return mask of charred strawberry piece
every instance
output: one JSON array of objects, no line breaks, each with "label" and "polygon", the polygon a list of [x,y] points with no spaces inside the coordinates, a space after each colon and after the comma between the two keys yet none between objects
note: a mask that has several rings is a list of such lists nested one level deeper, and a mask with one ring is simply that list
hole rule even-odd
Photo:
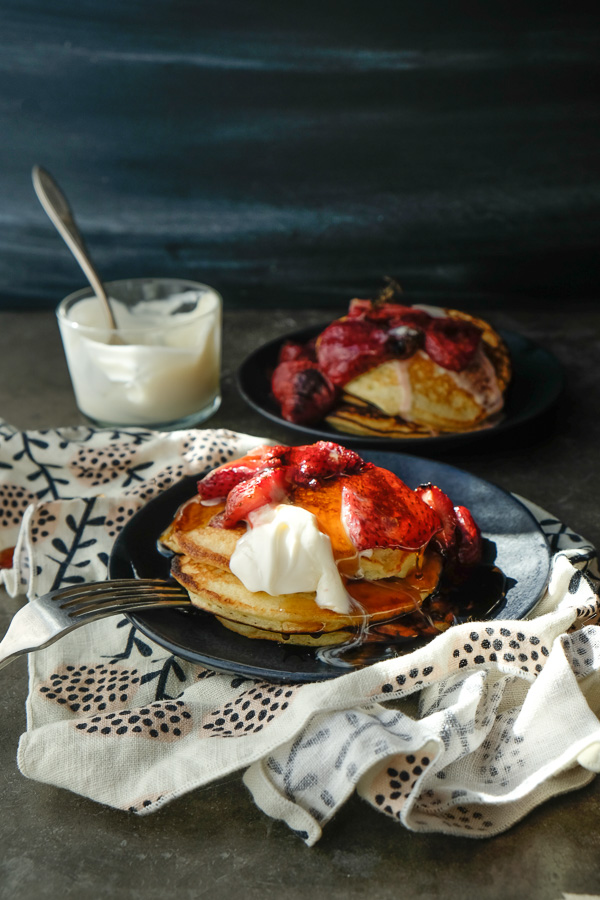
[{"label": "charred strawberry piece", "polygon": [[384,469],[374,466],[358,476],[348,476],[342,488],[342,520],[352,544],[359,550],[381,547],[393,547],[416,550],[426,545],[440,528],[440,520],[437,514],[412,490],[394,474]]},{"label": "charred strawberry piece", "polygon": [[458,372],[464,370],[473,359],[481,340],[481,331],[472,323],[447,317],[431,318],[425,334],[425,350],[433,361],[443,368]]},{"label": "charred strawberry piece", "polygon": [[271,383],[272,392],[280,406],[282,417],[288,421],[298,424],[308,424],[319,421],[332,409],[337,397],[337,391],[327,378],[319,369],[316,364],[307,359],[296,359],[280,363],[273,372]]},{"label": "charred strawberry piece", "polygon": [[480,562],[482,557],[482,538],[480,529],[469,510],[463,506],[458,506],[454,508],[457,521],[459,538],[457,555],[459,563],[466,566],[474,565]]},{"label": "charred strawberry piece", "polygon": [[389,323],[390,328],[397,328],[401,326],[410,327],[425,332],[433,318],[426,311],[416,309],[409,307],[398,307],[398,311],[390,316]]},{"label": "charred strawberry piece", "polygon": [[389,358],[391,354],[388,345],[388,335],[385,329],[372,322],[357,317],[335,321],[323,331],[317,342],[317,356],[319,367],[332,384],[336,386],[343,385]]},{"label": "charred strawberry piece", "polygon": [[306,359],[314,362],[316,359],[314,340],[303,344],[286,340],[282,345],[280,349],[278,363],[300,359]]},{"label": "charred strawberry piece", "polygon": [[372,322],[387,324],[391,327],[406,325],[424,330],[432,318],[425,310],[421,310],[398,303],[353,299],[350,304],[348,314],[349,318],[362,318]]},{"label": "charred strawberry piece", "polygon": [[252,476],[253,471],[247,467],[242,466],[228,468],[218,469],[209,474],[202,481],[198,482],[198,494],[202,500],[209,500],[221,498],[225,498],[231,489],[241,482]]},{"label": "charred strawberry piece", "polygon": [[284,500],[287,494],[288,486],[286,468],[280,465],[276,468],[267,468],[235,486],[228,494],[225,509],[211,521],[211,525],[216,527],[229,528],[234,526],[256,509],[270,503],[278,503]]},{"label": "charred strawberry piece", "polygon": [[198,493],[201,499],[206,500],[225,498],[231,489],[241,482],[250,478],[259,471],[266,468],[281,466],[280,456],[289,448],[281,446],[261,446],[244,457],[225,464],[215,469],[198,482],[197,487]]},{"label": "charred strawberry piece", "polygon": [[388,343],[395,359],[407,359],[413,356],[417,351],[423,347],[425,336],[422,330],[409,325],[401,325],[390,328]]},{"label": "charred strawberry piece", "polygon": [[438,487],[432,484],[418,486],[415,491],[420,498],[432,509],[436,512],[439,517],[442,527],[435,535],[434,541],[445,554],[451,553],[456,543],[458,524],[454,507],[449,497]]},{"label": "charred strawberry piece", "polygon": [[289,476],[290,480],[298,484],[306,484],[312,481],[322,480],[344,474],[353,474],[371,466],[367,463],[356,453],[333,442],[320,441],[314,444],[290,448],[283,458],[285,463],[290,469]]},{"label": "charred strawberry piece", "polygon": [[348,312],[348,317],[361,317],[373,309],[373,301],[370,299],[363,299],[355,298],[350,301]]}]

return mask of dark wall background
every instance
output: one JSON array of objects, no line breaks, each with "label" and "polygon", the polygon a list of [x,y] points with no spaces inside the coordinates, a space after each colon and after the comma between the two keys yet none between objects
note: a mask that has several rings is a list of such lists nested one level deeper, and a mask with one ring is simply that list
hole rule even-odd
[{"label": "dark wall background", "polygon": [[48,167],[66,191],[105,278],[174,273],[221,287],[228,303],[302,303],[314,306],[378,288],[384,275],[396,276],[408,290],[492,295],[489,302],[540,302],[597,295],[600,234],[600,143],[598,95],[600,88],[600,12],[597,6],[544,2],[459,4],[447,1],[349,2],[261,0],[0,0],[0,305],[49,307],[84,280],[35,198],[29,177],[33,163]]}]

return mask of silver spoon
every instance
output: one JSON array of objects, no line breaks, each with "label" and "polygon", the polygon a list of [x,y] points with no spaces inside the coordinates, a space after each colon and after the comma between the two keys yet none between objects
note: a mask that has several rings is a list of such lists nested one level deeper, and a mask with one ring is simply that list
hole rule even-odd
[{"label": "silver spoon", "polygon": [[123,343],[122,339],[117,335],[118,328],[109,299],[100,277],[92,262],[67,200],[60,188],[50,174],[42,168],[36,165],[32,170],[32,180],[35,191],[44,209],[71,251],[84,272],[98,299],[103,303],[110,326],[114,333],[112,337],[112,343]]}]

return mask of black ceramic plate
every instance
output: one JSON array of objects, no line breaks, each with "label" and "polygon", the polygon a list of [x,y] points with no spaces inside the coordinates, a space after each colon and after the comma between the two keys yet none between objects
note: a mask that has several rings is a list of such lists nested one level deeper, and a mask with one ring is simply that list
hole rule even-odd
[{"label": "black ceramic plate", "polygon": [[[487,482],[451,466],[402,454],[364,451],[364,458],[395,472],[411,487],[429,481],[436,483],[450,496],[455,505],[467,505],[480,525],[488,552],[507,579],[508,588],[505,599],[495,612],[495,618],[521,618],[533,608],[542,595],[549,576],[550,554],[547,542],[537,522],[525,507],[510,494]],[[198,610],[149,610],[129,615],[134,624],[150,638],[176,655],[214,669],[272,681],[301,682],[321,680],[337,676],[348,670],[335,668],[319,660],[312,649],[244,638],[220,625],[214,616]],[[197,477],[188,477],[151,501],[129,521],[117,539],[110,559],[109,572],[111,578],[146,577],[169,577],[169,560],[157,550],[157,539],[172,519],[179,506],[194,494]]]},{"label": "black ceramic plate", "polygon": [[237,372],[238,389],[248,404],[265,417],[312,440],[319,439],[333,440],[352,446],[364,446],[413,450],[425,449],[438,451],[456,448],[497,438],[498,434],[521,428],[532,422],[554,405],[563,387],[563,372],[558,360],[550,353],[526,338],[513,332],[500,331],[508,347],[513,365],[513,375],[507,394],[503,418],[493,427],[471,432],[416,438],[396,438],[350,435],[336,430],[324,422],[312,427],[292,424],[282,418],[279,407],[270,391],[270,376],[277,362],[280,346],[287,340],[303,342],[317,335],[326,327],[327,323],[288,333],[263,345],[248,356]]}]

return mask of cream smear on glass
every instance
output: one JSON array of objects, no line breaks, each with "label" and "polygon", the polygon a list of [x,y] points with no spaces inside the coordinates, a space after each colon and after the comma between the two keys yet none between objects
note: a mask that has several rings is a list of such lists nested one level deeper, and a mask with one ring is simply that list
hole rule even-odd
[{"label": "cream smear on glass", "polygon": [[58,316],[64,348],[79,409],[89,418],[100,424],[123,425],[170,425],[206,410],[214,411],[219,400],[221,308],[219,294],[209,289],[199,290],[180,287],[179,292],[159,299],[142,299],[131,304],[110,298],[121,342],[113,342],[101,305],[95,297],[82,297]]}]

